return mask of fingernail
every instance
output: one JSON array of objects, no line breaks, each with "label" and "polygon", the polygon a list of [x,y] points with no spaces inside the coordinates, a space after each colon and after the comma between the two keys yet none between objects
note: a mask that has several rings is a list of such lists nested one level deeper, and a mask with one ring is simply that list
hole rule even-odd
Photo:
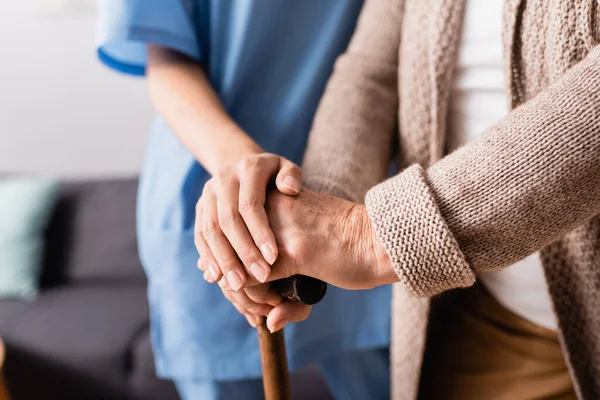
[{"label": "fingernail", "polygon": [[269,273],[265,267],[257,263],[254,263],[250,265],[249,269],[250,271],[256,279],[262,283],[263,283],[267,280]]},{"label": "fingernail", "polygon": [[293,176],[289,175],[285,177],[284,178],[282,182],[284,186],[292,190],[296,193],[299,193],[301,188],[301,184],[298,179]]},{"label": "fingernail", "polygon": [[265,261],[271,265],[273,265],[276,260],[276,256],[275,252],[271,246],[266,243],[260,246],[260,251]]},{"label": "fingernail", "polygon": [[203,278],[208,282],[210,283],[211,281],[209,276],[209,272],[207,271],[206,270],[203,274]]},{"label": "fingernail", "polygon": [[218,283],[219,286],[223,289],[229,289],[229,285],[227,280],[224,276]]},{"label": "fingernail", "polygon": [[209,264],[208,266],[208,270],[213,280],[216,281],[218,277],[219,274],[217,269],[213,264]]},{"label": "fingernail", "polygon": [[270,333],[274,333],[280,330],[285,326],[287,322],[286,322],[285,318],[282,318],[274,323],[272,329],[268,329],[270,330]]},{"label": "fingernail", "polygon": [[243,281],[240,275],[237,271],[233,270],[231,270],[227,272],[227,280],[231,288],[235,291],[239,290],[243,285]]}]

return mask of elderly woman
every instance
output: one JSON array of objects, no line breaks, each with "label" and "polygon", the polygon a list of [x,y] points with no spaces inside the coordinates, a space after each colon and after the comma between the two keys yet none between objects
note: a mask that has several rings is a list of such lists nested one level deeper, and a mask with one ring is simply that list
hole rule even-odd
[{"label": "elderly woman", "polygon": [[[392,386],[394,399],[432,398],[463,399],[600,398],[600,103],[600,7],[596,1],[556,0],[370,0],[365,3],[358,27],[346,53],[339,58],[314,122],[303,169],[307,188],[294,198],[275,193],[267,199],[268,217],[281,251],[268,280],[302,273],[348,289],[366,289],[395,283],[393,306]],[[442,312],[448,321],[439,332],[423,364],[431,297],[452,289],[470,287],[479,281],[478,290],[458,291],[456,302]],[[268,325],[273,331],[308,316],[310,307],[284,302],[268,311]],[[249,279],[242,291],[254,303],[272,295],[267,287]],[[395,154],[402,172],[381,184]]]}]

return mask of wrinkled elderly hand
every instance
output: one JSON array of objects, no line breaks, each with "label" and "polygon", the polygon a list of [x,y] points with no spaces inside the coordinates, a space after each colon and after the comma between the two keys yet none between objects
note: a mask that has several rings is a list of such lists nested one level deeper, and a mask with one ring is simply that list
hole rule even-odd
[{"label": "wrinkled elderly hand", "polygon": [[[275,192],[269,195],[267,201],[267,215],[279,249],[279,257],[273,266],[269,281],[288,277],[297,274],[310,276],[342,288],[355,290],[372,288],[384,284],[396,282],[398,278],[391,266],[391,261],[375,235],[364,206],[324,194],[303,189],[297,197],[286,196]],[[285,301],[279,304],[270,303],[268,309],[261,310],[259,314],[268,315],[267,324],[271,331],[279,330],[287,323],[305,319],[310,313],[310,306]],[[255,303],[261,303],[260,296],[273,299],[275,294],[269,289],[266,283],[243,290],[256,299]],[[233,301],[237,308],[241,306]]]},{"label": "wrinkled elderly hand", "polygon": [[342,288],[351,290],[368,289],[384,284],[395,274],[385,250],[376,237],[364,206],[325,194],[303,189],[301,193],[295,198],[276,193],[269,194],[267,204],[267,215],[280,250],[280,255],[274,266],[269,281],[283,278],[298,274],[310,276]]}]

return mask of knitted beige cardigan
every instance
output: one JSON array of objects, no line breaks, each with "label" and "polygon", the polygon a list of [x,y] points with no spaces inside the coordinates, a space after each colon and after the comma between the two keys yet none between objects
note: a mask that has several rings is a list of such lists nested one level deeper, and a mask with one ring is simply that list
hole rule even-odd
[{"label": "knitted beige cardigan", "polygon": [[[365,200],[370,218],[400,278],[393,291],[392,356],[393,399],[414,399],[417,394],[429,308],[429,297],[454,288],[466,287],[475,283],[475,273],[503,268],[541,249],[546,279],[558,319],[562,346],[580,399],[600,399],[600,216],[600,113],[600,7],[595,0],[507,0],[504,15],[504,48],[508,91],[512,100],[510,114],[475,141],[444,158],[447,110],[465,0],[367,0],[349,48],[338,60],[315,120],[304,165],[308,186],[359,202]],[[403,172],[383,183],[394,155],[399,161]]]}]

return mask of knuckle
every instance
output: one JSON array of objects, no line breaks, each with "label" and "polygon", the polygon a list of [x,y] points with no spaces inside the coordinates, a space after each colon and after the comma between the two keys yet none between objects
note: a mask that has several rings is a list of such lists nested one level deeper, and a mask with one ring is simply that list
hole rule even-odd
[{"label": "knuckle", "polygon": [[228,209],[219,213],[218,218],[219,223],[222,229],[225,230],[231,229],[232,227],[236,225],[239,220],[239,215],[237,211],[232,209]]},{"label": "knuckle", "polygon": [[253,197],[249,197],[251,198],[244,199],[239,203],[238,209],[241,215],[249,217],[256,215],[259,211],[260,203],[257,198]]},{"label": "knuckle", "polygon": [[247,243],[243,243],[237,249],[236,247],[236,252],[240,259],[244,261],[246,265],[250,265],[253,262],[259,260],[259,257],[254,247],[253,248],[254,244]]},{"label": "knuckle", "polygon": [[239,162],[239,167],[243,170],[247,170],[256,167],[260,159],[259,157],[247,157]]},{"label": "knuckle", "polygon": [[213,178],[214,184],[213,182],[213,186],[216,185],[222,186],[223,185],[230,181],[232,177],[232,174],[229,167],[225,167],[218,171],[217,171]]},{"label": "knuckle", "polygon": [[262,153],[259,158],[264,161],[268,162],[269,161],[275,161],[279,162],[280,156],[276,154],[265,152],[267,153]]},{"label": "knuckle", "polygon": [[263,153],[256,158],[256,163],[255,167],[256,167],[262,170],[267,169],[272,169],[276,163],[277,165],[279,161],[279,156],[275,155],[271,153]]},{"label": "knuckle", "polygon": [[209,238],[213,238],[220,233],[220,229],[218,224],[215,220],[211,219],[207,219],[207,220],[203,222],[201,229],[202,235],[206,238],[211,239]]},{"label": "knuckle", "polygon": [[237,271],[241,270],[241,267],[238,261],[234,258],[228,255],[221,255],[218,259],[218,263],[220,267],[220,268],[224,274],[232,270],[237,270]]}]

